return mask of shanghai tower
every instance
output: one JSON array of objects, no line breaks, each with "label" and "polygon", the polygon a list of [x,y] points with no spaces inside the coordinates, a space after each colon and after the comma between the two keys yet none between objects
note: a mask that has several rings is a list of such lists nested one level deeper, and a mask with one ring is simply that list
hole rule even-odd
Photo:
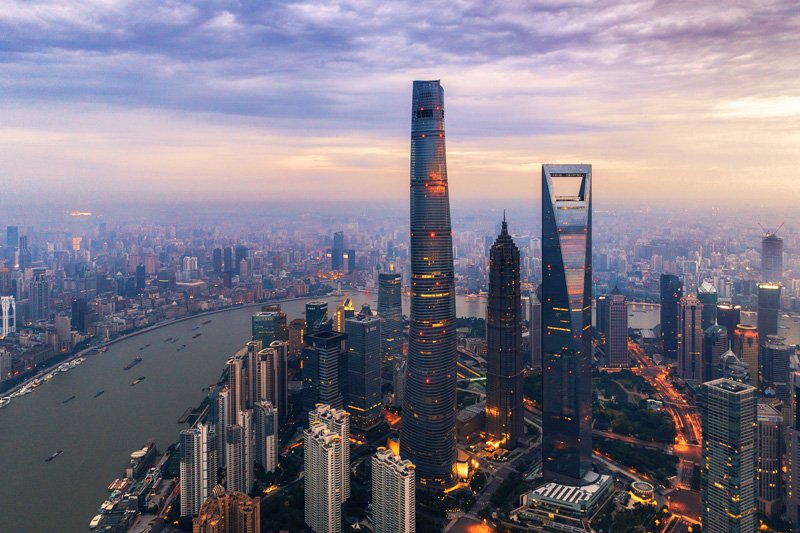
[{"label": "shanghai tower", "polygon": [[434,488],[450,487],[455,481],[456,439],[456,323],[453,251],[445,155],[443,90],[438,81],[417,81],[413,82],[410,181],[410,227],[411,289],[409,337],[399,456],[416,465],[417,481],[424,486]]},{"label": "shanghai tower", "polygon": [[543,372],[543,472],[546,480],[578,486],[592,463],[592,395],[591,372],[592,347],[591,334],[591,165],[542,165],[543,194],[542,284]]},{"label": "shanghai tower", "polygon": [[490,250],[489,291],[487,310],[487,339],[488,343],[487,368],[486,423],[488,439],[508,449],[516,447],[518,440],[523,436],[522,347],[522,318],[520,272],[520,252],[509,233],[504,218],[501,232]]}]

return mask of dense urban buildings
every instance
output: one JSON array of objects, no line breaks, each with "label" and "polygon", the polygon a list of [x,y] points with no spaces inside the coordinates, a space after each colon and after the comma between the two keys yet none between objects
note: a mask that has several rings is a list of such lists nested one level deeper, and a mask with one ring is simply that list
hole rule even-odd
[{"label": "dense urban buildings", "polygon": [[661,309],[661,317],[660,321],[661,335],[664,356],[672,360],[677,359],[678,329],[678,324],[679,318],[678,307],[680,300],[683,296],[683,285],[678,276],[671,274],[662,274],[660,279]]},{"label": "dense urban buildings", "polygon": [[369,305],[364,305],[358,314],[345,320],[348,374],[347,381],[347,410],[351,415],[351,427],[365,433],[376,426],[383,419],[381,397],[381,319],[373,315]]},{"label": "dense urban buildings", "polygon": [[543,344],[543,402],[542,415],[543,441],[542,454],[545,480],[578,485],[592,464],[591,362],[592,358],[591,322],[592,239],[591,165],[542,165],[542,227],[543,287],[542,310]]},{"label": "dense urban buildings", "polygon": [[757,409],[756,388],[726,379],[719,379],[702,384],[701,388],[703,399],[702,422],[703,435],[701,472],[702,496],[702,526],[705,533],[752,533],[756,528],[756,441]]},{"label": "dense urban buildings", "polygon": [[409,461],[403,460],[390,450],[379,447],[371,462],[373,525],[373,532],[378,533],[416,533],[416,505],[415,466]]},{"label": "dense urban buildings", "polygon": [[524,431],[522,383],[523,374],[522,341],[522,322],[521,289],[519,276],[520,260],[519,250],[508,232],[507,222],[504,218],[501,232],[490,249],[489,292],[487,307],[487,343],[486,428],[487,438],[494,443],[509,449],[516,447]]},{"label": "dense urban buildings", "polygon": [[411,293],[408,350],[400,448],[400,456],[415,463],[418,483],[432,487],[449,487],[455,480],[456,444],[456,322],[453,247],[445,153],[444,128],[444,91],[438,81],[415,81],[413,85],[411,147],[411,181],[410,230]]},{"label": "dense urban buildings", "polygon": [[379,273],[379,291],[377,312],[381,320],[381,375],[382,379],[391,381],[395,365],[401,361],[403,353],[402,288],[402,277],[400,273],[394,271],[394,264],[390,264],[390,271]]},{"label": "dense urban buildings", "polygon": [[226,491],[217,485],[212,496],[203,503],[197,517],[193,519],[193,533],[261,533],[260,501],[259,497],[250,498],[244,493],[232,491]]}]

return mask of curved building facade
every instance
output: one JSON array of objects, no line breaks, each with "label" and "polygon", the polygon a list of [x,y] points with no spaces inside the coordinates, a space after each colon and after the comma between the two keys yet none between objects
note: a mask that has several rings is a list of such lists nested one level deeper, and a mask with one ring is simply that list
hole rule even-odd
[{"label": "curved building facade", "polygon": [[410,221],[411,288],[409,341],[399,455],[415,464],[418,484],[435,488],[451,486],[455,481],[456,437],[456,324],[453,252],[445,153],[443,89],[438,81],[414,81],[412,103]]}]

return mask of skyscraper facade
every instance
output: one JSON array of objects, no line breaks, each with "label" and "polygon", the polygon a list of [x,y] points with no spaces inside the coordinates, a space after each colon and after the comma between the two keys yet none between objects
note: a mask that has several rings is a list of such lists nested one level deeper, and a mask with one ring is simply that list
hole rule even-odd
[{"label": "skyscraper facade", "polygon": [[709,381],[723,377],[717,374],[717,370],[720,363],[720,357],[729,350],[729,345],[727,329],[719,324],[715,324],[705,330],[703,337],[703,374],[703,381]]},{"label": "skyscraper facade", "polygon": [[533,292],[530,295],[530,327],[529,331],[531,346],[531,359],[530,363],[533,368],[541,369],[542,363],[542,327],[541,302],[537,293]]},{"label": "skyscraper facade", "polygon": [[349,498],[350,469],[349,414],[328,405],[319,405],[309,413],[309,428],[304,433],[305,495],[305,522],[317,533],[337,533],[341,531],[342,515],[342,504]]},{"label": "skyscraper facade", "polygon": [[741,306],[737,304],[717,304],[717,323],[726,328],[729,342],[730,344],[733,339],[736,327],[741,323]]},{"label": "skyscraper facade", "polygon": [[702,500],[702,526],[705,533],[751,533],[756,530],[756,445],[755,441],[756,415],[756,388],[726,379],[720,379],[701,384],[703,398],[702,425],[703,434],[701,472]]},{"label": "skyscraper facade", "polygon": [[411,290],[409,341],[400,448],[400,455],[417,466],[417,479],[420,484],[432,487],[446,487],[455,483],[456,443],[456,324],[453,250],[445,153],[443,89],[438,81],[414,81],[412,102],[410,222]]},{"label": "skyscraper facade", "polygon": [[774,283],[762,283],[757,286],[758,307],[757,322],[759,342],[763,344],[769,335],[778,335],[778,319],[780,308],[781,285]]},{"label": "skyscraper facade", "polygon": [[796,525],[800,520],[800,373],[792,373],[790,383],[790,424],[787,431],[786,474],[786,516]]},{"label": "skyscraper facade", "polygon": [[591,228],[591,165],[542,165],[543,195],[542,284],[543,368],[543,472],[546,480],[570,484],[579,484],[592,463],[592,434],[591,368],[592,352],[591,327]]},{"label": "skyscraper facade", "polygon": [[605,302],[606,312],[604,313],[606,318],[605,331],[606,354],[609,366],[617,368],[629,366],[628,349],[628,301],[616,286],[613,291],[607,297]]},{"label": "skyscraper facade", "polygon": [[756,471],[758,512],[772,517],[780,514],[783,492],[782,470],[783,455],[784,425],[781,413],[771,406],[759,403],[757,407],[757,466]]},{"label": "skyscraper facade", "polygon": [[282,312],[279,306],[277,310],[263,311],[256,313],[252,318],[251,328],[252,334],[252,340],[260,340],[264,347],[269,346],[270,343],[276,340],[288,341],[287,319],[286,314]]},{"label": "skyscraper facade", "polygon": [[391,271],[379,273],[378,314],[381,320],[381,377],[385,380],[391,380],[395,362],[402,360],[403,342],[401,276],[398,272]]},{"label": "skyscraper facade", "polygon": [[732,350],[742,361],[748,365],[752,381],[752,385],[758,388],[760,384],[759,344],[758,331],[755,326],[746,324],[738,324],[734,332],[734,337],[732,343]]},{"label": "skyscraper facade", "polygon": [[12,333],[16,332],[16,306],[14,296],[2,296],[0,299],[0,337],[4,337]]},{"label": "skyscraper facade", "polygon": [[334,323],[334,331],[341,333],[345,333],[345,322],[346,320],[355,316],[355,307],[353,302],[350,298],[346,298],[342,305],[338,306],[336,311]]},{"label": "skyscraper facade", "polygon": [[718,296],[714,285],[708,282],[704,282],[698,287],[697,296],[698,299],[703,306],[702,311],[702,328],[704,332],[706,330],[717,322],[717,308]]},{"label": "skyscraper facade", "polygon": [[180,496],[181,516],[190,516],[198,513],[204,500],[211,495],[211,491],[216,484],[217,464],[215,428],[199,423],[196,427],[180,431],[180,448],[181,452],[180,469]]},{"label": "skyscraper facade", "polygon": [[293,319],[289,325],[288,331],[289,335],[289,348],[288,355],[293,358],[301,357],[304,344],[304,337],[306,330],[305,319]]},{"label": "skyscraper facade", "polygon": [[390,450],[380,447],[372,458],[372,487],[373,531],[377,533],[415,533],[416,529],[415,486],[415,467],[410,461],[404,460],[397,456]]},{"label": "skyscraper facade", "polygon": [[375,427],[383,418],[381,394],[381,319],[373,315],[368,305],[364,305],[357,315],[345,321],[345,332],[347,336],[347,362],[348,368],[347,411],[351,413],[351,425],[363,432]]},{"label": "skyscraper facade", "polygon": [[682,281],[676,276],[671,274],[662,274],[660,280],[661,303],[660,316],[661,336],[663,348],[663,355],[668,358],[673,360],[677,358],[678,326],[678,304],[683,295]]},{"label": "skyscraper facade", "polygon": [[507,231],[507,223],[503,219],[501,232],[490,250],[489,287],[486,330],[487,334],[487,374],[486,425],[487,439],[509,449],[516,447],[519,439],[523,436],[524,419],[522,388],[523,367],[522,354],[522,319],[519,249]]},{"label": "skyscraper facade", "polygon": [[263,401],[254,403],[254,426],[255,430],[254,449],[254,460],[261,465],[266,472],[274,472],[277,466],[278,460],[278,425],[277,412],[271,403],[267,401]]},{"label": "skyscraper facade", "polygon": [[678,345],[678,376],[685,381],[699,383],[703,381],[703,370],[702,347],[704,332],[702,328],[702,312],[703,306],[695,296],[686,296],[680,299],[678,310],[679,314]]},{"label": "skyscraper facade", "polygon": [[762,275],[763,281],[776,283],[780,282],[783,275],[783,240],[773,232],[769,232],[762,239],[762,255],[761,259],[762,267]]},{"label": "skyscraper facade", "polygon": [[50,283],[46,275],[46,269],[38,268],[34,270],[33,278],[29,285],[30,320],[34,322],[36,321],[49,319],[50,315]]},{"label": "skyscraper facade", "polygon": [[312,301],[306,303],[306,324],[305,326],[306,334],[325,325],[328,320],[328,304],[324,301]]},{"label": "skyscraper facade", "polygon": [[785,343],[785,338],[777,336],[770,336],[760,347],[760,358],[761,366],[760,371],[762,387],[766,389],[768,387],[773,389],[777,398],[781,400],[783,404],[788,406],[790,402],[790,361],[795,353],[795,347]]},{"label": "skyscraper facade", "polygon": [[249,494],[253,488],[254,478],[254,452],[253,409],[247,409],[238,413],[237,423],[226,428],[225,442],[226,448],[226,463],[227,485],[228,490]]},{"label": "skyscraper facade", "polygon": [[249,498],[246,494],[239,492],[223,491],[218,485],[210,498],[203,503],[197,517],[193,519],[193,533],[260,533],[260,497]]},{"label": "skyscraper facade", "polygon": [[342,408],[344,404],[344,396],[347,380],[347,361],[345,346],[346,335],[328,330],[317,330],[305,335],[306,345],[303,352],[303,405],[306,412],[312,411],[319,403],[328,404],[335,408]]}]

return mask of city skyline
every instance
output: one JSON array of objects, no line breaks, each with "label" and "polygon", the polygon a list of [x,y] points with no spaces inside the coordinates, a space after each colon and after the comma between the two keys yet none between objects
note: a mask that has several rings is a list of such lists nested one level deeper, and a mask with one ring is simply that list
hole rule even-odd
[{"label": "city skyline", "polygon": [[[254,196],[301,200],[306,189],[323,189],[332,200],[371,199],[386,201],[403,195],[407,79],[443,79],[450,89],[451,172],[460,177],[453,198],[497,197],[505,190],[519,190],[536,200],[538,193],[528,180],[539,161],[595,162],[599,197],[615,196],[629,205],[654,198],[672,205],[699,204],[712,197],[738,205],[754,201],[785,204],[799,186],[791,179],[798,150],[793,135],[800,119],[800,97],[792,55],[798,44],[797,16],[790,2],[769,2],[752,9],[723,5],[625,3],[580,6],[563,3],[486,6],[476,2],[409,8],[390,2],[377,11],[351,3],[271,3],[257,8],[210,2],[201,8],[184,1],[146,7],[125,2],[40,3],[35,8],[18,0],[5,3],[0,15],[6,61],[0,66],[4,141],[0,153],[7,170],[0,192],[3,203],[79,201],[89,197],[110,201],[250,201]],[[755,177],[763,186],[748,193],[746,184]],[[503,186],[485,188],[489,176]],[[418,20],[424,20],[431,31],[419,31]]]}]

